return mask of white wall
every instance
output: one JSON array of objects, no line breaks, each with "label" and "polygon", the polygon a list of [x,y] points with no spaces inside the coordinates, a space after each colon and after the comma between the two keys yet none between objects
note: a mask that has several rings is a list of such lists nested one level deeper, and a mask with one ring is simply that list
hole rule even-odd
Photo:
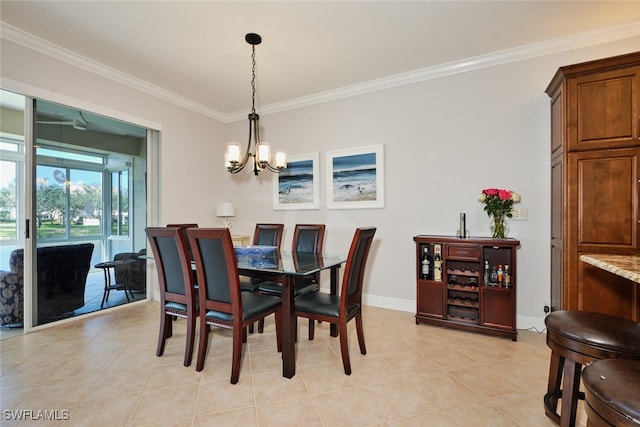
[{"label": "white wall", "polygon": [[414,248],[412,237],[418,234],[453,234],[457,228],[459,212],[467,212],[467,223],[472,235],[488,235],[489,221],[476,199],[483,188],[494,186],[518,191],[528,212],[527,221],[510,221],[510,236],[521,240],[517,275],[519,328],[543,327],[543,305],[549,302],[549,102],[544,90],[559,66],[625,53],[639,49],[640,40],[636,38],[468,72],[281,113],[261,114],[262,137],[276,147],[285,149],[292,155],[319,152],[321,165],[321,194],[324,199],[324,154],[329,150],[385,144],[385,208],[368,210],[327,210],[323,198],[320,210],[302,211],[274,211],[272,203],[272,175],[264,172],[258,179],[248,171],[232,176],[223,169],[222,154],[228,140],[247,141],[247,120],[227,125],[2,39],[0,84],[3,88],[79,107],[161,129],[161,222],[197,222],[202,226],[216,226],[215,205],[222,201],[233,201],[237,215],[232,220],[234,234],[252,234],[256,222],[283,222],[287,226],[283,246],[290,247],[294,223],[327,223],[325,246],[328,252],[346,252],[355,227],[369,225],[379,227],[371,256],[365,288],[369,304],[414,311],[415,307]]}]

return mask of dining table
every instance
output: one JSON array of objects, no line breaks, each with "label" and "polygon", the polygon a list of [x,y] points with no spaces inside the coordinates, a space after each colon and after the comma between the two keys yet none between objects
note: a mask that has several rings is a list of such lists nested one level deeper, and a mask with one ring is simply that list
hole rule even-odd
[{"label": "dining table", "polygon": [[[309,277],[323,270],[330,270],[330,292],[335,295],[338,291],[339,271],[342,264],[346,262],[347,257],[340,255],[305,252],[291,252],[276,250],[268,252],[257,252],[236,250],[236,257],[239,274],[267,281],[272,281],[282,284],[282,322],[281,326],[282,342],[283,376],[290,379],[295,375],[296,365],[296,322],[294,292],[295,279]],[[333,337],[338,335],[337,327],[331,325],[330,333]]]}]

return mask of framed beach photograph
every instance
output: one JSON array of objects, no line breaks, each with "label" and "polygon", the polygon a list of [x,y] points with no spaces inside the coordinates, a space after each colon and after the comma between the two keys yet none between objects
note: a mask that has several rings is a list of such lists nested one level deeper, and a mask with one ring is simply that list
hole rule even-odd
[{"label": "framed beach photograph", "polygon": [[384,145],[366,147],[326,152],[326,165],[327,209],[380,208],[384,208]]},{"label": "framed beach photograph", "polygon": [[274,210],[315,209],[319,209],[319,153],[313,153],[313,154],[290,156],[287,163],[287,168],[281,170],[274,178]]}]

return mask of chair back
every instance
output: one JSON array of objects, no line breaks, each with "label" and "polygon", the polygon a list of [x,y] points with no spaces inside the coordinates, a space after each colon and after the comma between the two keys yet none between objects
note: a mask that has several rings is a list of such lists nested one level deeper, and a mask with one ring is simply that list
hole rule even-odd
[{"label": "chair back", "polygon": [[279,250],[280,248],[284,230],[284,224],[260,224],[256,224],[256,225],[253,237],[253,245],[276,246]]},{"label": "chair back", "polygon": [[167,227],[175,227],[180,228],[185,240],[187,247],[189,258],[193,263],[194,259],[191,247],[190,248],[190,243],[187,236],[186,231],[189,228],[197,228],[199,224],[195,223],[181,223],[177,224],[167,224]]},{"label": "chair back", "polygon": [[[190,228],[187,232],[194,254],[199,292],[201,316],[205,316],[208,309],[233,315],[233,319],[242,320],[242,305],[239,276],[233,244],[229,230],[225,228]],[[219,320],[232,320],[223,316]]]},{"label": "chair back", "polygon": [[366,228],[357,228],[352,241],[346,263],[343,278],[341,290],[341,310],[345,310],[355,304],[361,304],[361,298],[365,268],[372,241],[376,231],[376,227],[368,227]]},{"label": "chair back", "polygon": [[292,252],[296,253],[299,252],[306,252],[321,253],[323,248],[325,227],[325,224],[296,224],[293,237]]},{"label": "chair back", "polygon": [[194,306],[195,302],[194,286],[191,262],[188,257],[188,251],[183,231],[177,227],[149,227],[145,229],[152,251],[158,273],[161,302],[163,306],[168,302],[174,302]]}]

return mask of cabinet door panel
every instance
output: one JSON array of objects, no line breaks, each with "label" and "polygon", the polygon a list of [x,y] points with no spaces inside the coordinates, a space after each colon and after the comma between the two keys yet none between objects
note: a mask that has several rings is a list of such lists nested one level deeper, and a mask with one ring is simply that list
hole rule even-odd
[{"label": "cabinet door panel", "polygon": [[638,153],[638,149],[623,149],[619,150],[604,150],[593,152],[571,153],[569,157],[572,168],[570,181],[576,185],[576,190],[571,192],[571,206],[575,207],[576,214],[569,217],[577,232],[577,246],[584,245],[599,247],[632,249],[636,247],[637,225],[635,214],[638,201],[636,192]]},{"label": "cabinet door panel", "polygon": [[515,327],[513,312],[512,292],[510,290],[492,289],[485,289],[483,295],[482,324],[486,326],[501,327],[511,329]]},{"label": "cabinet door panel", "polygon": [[425,315],[431,317],[440,318],[444,318],[444,309],[445,305],[444,288],[443,284],[436,283],[429,281],[422,281],[418,284],[417,307],[417,311],[419,315]]},{"label": "cabinet door panel", "polygon": [[637,113],[640,67],[633,68],[579,77],[570,80],[568,85],[569,99],[569,150],[582,150],[632,146],[638,146],[638,111]]}]

